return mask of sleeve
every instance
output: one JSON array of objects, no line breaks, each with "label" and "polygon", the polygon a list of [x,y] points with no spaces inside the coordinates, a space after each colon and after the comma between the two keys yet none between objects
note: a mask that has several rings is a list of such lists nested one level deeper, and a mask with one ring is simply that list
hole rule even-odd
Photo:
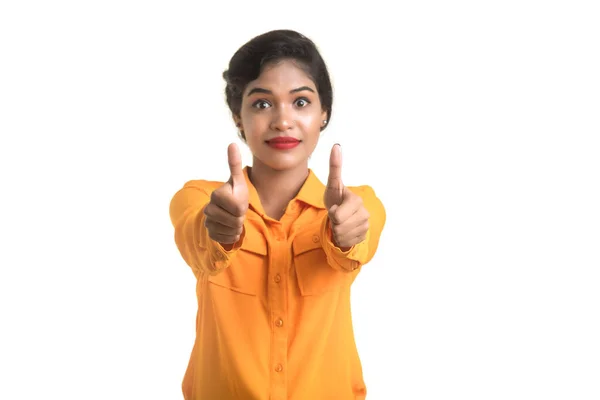
[{"label": "sleeve", "polygon": [[365,240],[356,244],[346,251],[343,251],[333,243],[330,221],[326,213],[321,225],[321,240],[328,262],[334,269],[342,271],[351,272],[360,268],[371,260],[374,256],[378,247],[380,238],[386,222],[386,212],[383,204],[370,186],[351,187],[350,189],[355,193],[359,195],[363,199],[363,203],[370,215],[369,222],[369,228]]},{"label": "sleeve", "polygon": [[187,182],[173,197],[170,203],[170,217],[174,230],[174,239],[177,247],[182,257],[197,278],[202,273],[216,275],[229,266],[243,243],[246,231],[245,226],[239,241],[228,251],[221,244],[211,239],[204,224],[205,217],[203,210],[210,200],[211,189],[201,184]]}]

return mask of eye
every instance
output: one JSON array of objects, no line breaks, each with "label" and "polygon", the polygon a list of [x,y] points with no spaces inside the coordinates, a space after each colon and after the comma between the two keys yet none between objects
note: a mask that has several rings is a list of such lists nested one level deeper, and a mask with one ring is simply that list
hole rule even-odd
[{"label": "eye", "polygon": [[252,104],[252,107],[259,109],[265,109],[269,107],[270,107],[270,105],[267,101],[263,100],[258,100]]},{"label": "eye", "polygon": [[308,106],[310,103],[310,101],[306,98],[300,98],[296,100],[296,106],[300,107],[301,108]]}]

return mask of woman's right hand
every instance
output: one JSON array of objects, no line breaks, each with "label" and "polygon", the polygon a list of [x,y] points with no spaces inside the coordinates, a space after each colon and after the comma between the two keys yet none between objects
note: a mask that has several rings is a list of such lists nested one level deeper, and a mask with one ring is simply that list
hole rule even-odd
[{"label": "woman's right hand", "polygon": [[242,168],[241,154],[236,144],[233,143],[228,146],[228,159],[230,171],[230,179],[212,192],[210,201],[204,209],[205,219],[204,224],[208,231],[209,237],[213,240],[222,244],[226,249],[230,249],[240,238],[243,232],[243,224],[245,220],[245,216],[248,209],[249,199],[248,189]]}]

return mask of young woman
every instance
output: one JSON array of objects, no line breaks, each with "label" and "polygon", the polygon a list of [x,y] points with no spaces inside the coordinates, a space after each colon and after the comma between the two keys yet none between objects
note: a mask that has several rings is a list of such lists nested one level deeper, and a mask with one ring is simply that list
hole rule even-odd
[{"label": "young woman", "polygon": [[196,338],[182,386],[184,398],[188,400],[266,399],[323,400],[365,399],[366,393],[361,364],[354,340],[350,306],[350,287],[360,270],[375,254],[386,219],[385,208],[370,186],[347,187],[343,185],[341,150],[339,144],[332,147],[328,180],[325,187],[308,166],[308,161],[331,117],[333,93],[327,68],[314,43],[303,35],[289,30],[276,30],[254,37],[234,54],[223,76],[226,82],[226,99],[241,137],[253,154],[252,166],[243,167],[239,150],[234,143],[227,148],[231,175],[228,181],[190,180],[174,195],[170,207],[170,217],[174,227],[176,245],[197,279],[196,291],[198,303]]}]

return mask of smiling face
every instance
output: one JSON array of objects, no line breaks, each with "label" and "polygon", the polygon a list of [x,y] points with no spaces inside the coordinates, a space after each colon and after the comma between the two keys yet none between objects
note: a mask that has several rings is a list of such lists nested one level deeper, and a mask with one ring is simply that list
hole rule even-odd
[{"label": "smiling face", "polygon": [[327,113],[322,108],[316,86],[309,76],[292,60],[284,60],[266,66],[258,78],[248,84],[243,94],[240,116],[234,118],[245,135],[247,143],[254,157],[254,164],[260,163],[274,170],[284,170],[306,167],[310,156],[316,147]]}]

